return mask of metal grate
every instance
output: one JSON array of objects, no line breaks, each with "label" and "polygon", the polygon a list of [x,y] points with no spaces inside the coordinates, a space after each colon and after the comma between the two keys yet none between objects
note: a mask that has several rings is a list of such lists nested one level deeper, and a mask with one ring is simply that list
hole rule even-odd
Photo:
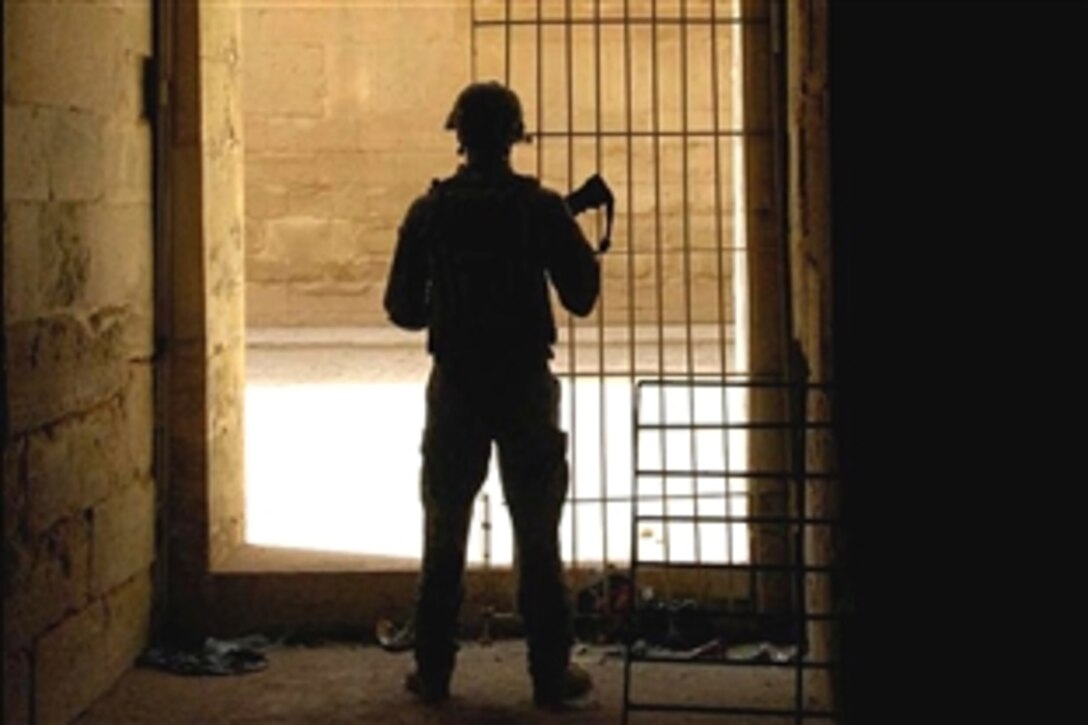
[{"label": "metal grate", "polygon": [[[770,345],[791,329],[787,266],[774,250],[776,234],[760,228],[759,246],[749,247],[747,223],[783,223],[780,118],[774,102],[781,80],[772,55],[782,50],[774,4],[737,0],[473,0],[471,46],[473,79],[501,79],[521,95],[535,144],[515,151],[515,166],[531,170],[549,187],[569,191],[594,172],[611,183],[619,208],[613,248],[602,260],[602,295],[596,312],[584,321],[567,316],[555,361],[565,383],[564,421],[571,438],[571,493],[562,532],[565,559],[572,568],[627,566],[636,603],[646,584],[661,588],[666,597],[695,595],[704,614],[744,623],[749,632],[776,632],[795,646],[793,659],[758,663],[721,658],[680,662],[685,665],[764,666],[793,675],[776,702],[650,702],[633,697],[636,675],[642,668],[678,664],[677,659],[634,650],[642,621],[635,605],[627,606],[623,718],[638,712],[708,714],[801,720],[835,718],[826,702],[827,680],[811,681],[835,668],[824,635],[813,640],[812,631],[837,619],[825,594],[834,567],[811,546],[815,531],[829,531],[831,518],[810,513],[809,500],[820,501],[835,474],[806,467],[807,437],[829,424],[812,418],[808,398],[826,394],[827,386],[809,383],[799,354],[783,364],[793,375],[749,370],[749,262],[759,261],[760,276],[761,313],[780,303],[783,317],[765,317],[775,329],[761,347],[761,367]],[[746,113],[744,94],[758,76],[767,86],[754,86],[753,112]],[[601,234],[600,217],[581,220],[591,238]],[[744,59],[767,56],[768,68],[744,69]],[[767,127],[746,127],[746,119],[766,119]],[[741,55],[747,42],[759,52]],[[768,165],[753,178],[752,165]]]},{"label": "metal grate", "polygon": [[[565,560],[574,568],[626,564],[634,488],[631,408],[638,379],[719,379],[745,370],[744,310],[745,282],[745,189],[741,170],[746,142],[769,136],[768,130],[743,128],[738,64],[741,26],[767,26],[767,20],[741,18],[738,0],[688,0],[673,2],[618,0],[473,0],[471,20],[472,74],[475,80],[501,79],[521,95],[533,144],[515,149],[515,164],[559,191],[570,190],[592,173],[601,173],[614,189],[618,208],[613,249],[602,258],[603,291],[596,312],[587,320],[565,315],[554,364],[564,383],[564,422],[570,436],[571,491],[561,533]],[[746,561],[747,525],[738,519],[719,542],[678,535],[665,523],[654,534],[670,562]],[[739,427],[726,435],[716,430],[679,445],[663,434],[659,448],[661,462],[720,460],[741,457],[749,431]],[[691,478],[685,492],[694,513],[745,514],[747,480]],[[683,405],[691,418],[703,407],[714,406],[728,419],[744,415],[746,391],[706,391],[693,386],[678,401],[660,390],[660,407]],[[591,239],[601,234],[600,216],[581,220]],[[495,531],[503,523],[500,516],[487,524]],[[486,492],[501,496],[490,480]]]},{"label": "metal grate", "polygon": [[[630,564],[632,591],[641,592],[641,582],[654,570],[692,569],[705,577],[715,574],[719,581],[731,576],[747,576],[755,592],[759,576],[787,576],[790,601],[786,612],[716,608],[705,603],[709,584],[703,581],[704,598],[699,613],[704,617],[756,623],[755,632],[768,622],[780,632],[786,623],[792,656],[764,659],[730,659],[728,653],[704,659],[681,659],[640,650],[636,643],[646,630],[642,620],[647,611],[637,598],[627,617],[623,699],[623,722],[636,712],[711,714],[768,718],[790,718],[792,722],[823,721],[839,717],[829,706],[828,680],[810,681],[809,672],[834,670],[838,665],[827,652],[814,653],[808,645],[810,626],[824,626],[840,617],[828,609],[826,599],[812,597],[813,578],[828,579],[837,568],[826,561],[816,561],[809,551],[810,531],[837,525],[832,517],[809,514],[809,498],[817,498],[835,478],[833,470],[810,470],[807,459],[809,433],[830,428],[830,421],[816,417],[818,407],[806,405],[811,395],[825,392],[829,386],[808,383],[802,370],[794,381],[757,380],[747,376],[717,381],[643,380],[638,383],[633,412],[636,456],[636,506],[632,519],[632,548]],[[683,527],[728,527],[738,521],[753,525],[788,527],[792,544],[787,560],[779,562],[715,563],[700,561],[693,563],[644,556],[635,532],[646,520]],[[792,670],[792,684],[780,702],[738,703],[647,700],[634,695],[637,670],[663,666],[757,667]],[[669,514],[667,506],[675,501],[665,493],[664,511],[643,512],[638,481],[693,476],[717,478],[777,479],[791,485],[790,506],[779,516],[737,515]],[[724,431],[737,428],[787,436],[788,450],[781,467],[757,469],[725,467],[699,470],[643,467],[640,441],[674,431],[694,438],[700,432],[717,428]],[[665,411],[645,405],[656,397],[645,392],[654,389],[690,391],[698,389],[782,391],[788,403],[782,419],[773,421],[671,420]],[[811,601],[821,602],[819,611],[810,610]]]}]

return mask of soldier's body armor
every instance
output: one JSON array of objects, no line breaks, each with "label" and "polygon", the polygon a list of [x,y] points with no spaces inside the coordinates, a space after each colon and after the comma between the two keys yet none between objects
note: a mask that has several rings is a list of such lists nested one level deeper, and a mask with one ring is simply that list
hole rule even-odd
[{"label": "soldier's body armor", "polygon": [[435,183],[432,189],[435,203],[429,249],[429,349],[439,363],[448,366],[528,363],[547,359],[555,340],[555,327],[549,300],[544,242],[532,212],[541,187],[532,177],[509,175],[493,178],[456,176]]}]

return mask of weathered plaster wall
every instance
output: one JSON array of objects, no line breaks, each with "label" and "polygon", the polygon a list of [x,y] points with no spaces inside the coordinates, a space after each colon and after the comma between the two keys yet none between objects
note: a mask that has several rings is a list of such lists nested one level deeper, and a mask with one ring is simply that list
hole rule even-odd
[{"label": "weathered plaster wall", "polygon": [[141,118],[141,59],[151,52],[150,2],[53,3],[12,0],[4,3],[4,317],[6,364],[4,467],[4,723],[64,723],[90,703],[131,663],[146,641],[151,600],[150,567],[153,557],[152,409],[151,396],[152,303],[151,139],[149,124]]},{"label": "weathered plaster wall", "polygon": [[[470,4],[467,0],[423,0],[400,3],[250,3],[244,14],[247,312],[249,325],[385,324],[380,302],[397,228],[409,203],[434,177],[448,175],[457,164],[455,137],[441,128],[452,101],[471,77]],[[567,67],[567,35],[562,25],[545,25],[538,41],[535,26],[512,29],[508,78],[522,99],[529,130],[612,133],[598,147],[592,138],[578,137],[570,148],[565,137],[544,135],[515,150],[515,167],[565,192],[600,166],[618,196],[615,253],[605,258],[603,311],[609,323],[624,324],[630,310],[638,322],[716,322],[720,316],[719,288],[725,291],[725,318],[732,320],[731,273],[734,238],[733,163],[743,139],[721,135],[716,145],[710,131],[736,129],[742,121],[735,103],[734,41],[737,26],[721,25],[713,42],[706,23],[687,28],[686,56],[679,25],[662,23],[655,40],[647,25],[634,25],[627,40],[620,24],[605,25],[598,36],[585,24],[570,33],[571,69]],[[504,28],[481,27],[476,39],[477,78],[503,80],[508,66]],[[477,11],[482,20],[502,19],[506,2],[480,2]],[[535,19],[535,3],[512,3],[514,20]],[[709,19],[709,1],[687,2],[689,14]],[[576,18],[592,18],[592,3],[573,3]],[[562,17],[563,5],[544,2],[545,19]],[[601,3],[603,16],[619,17],[623,3]],[[628,110],[626,48],[629,39],[632,60]],[[647,3],[632,3],[631,14],[648,19]],[[664,3],[662,17],[678,14],[679,3]],[[735,13],[734,3],[718,2],[717,14]],[[647,134],[656,128],[664,133],[657,146]],[[593,239],[599,235],[589,217],[585,229]],[[691,131],[686,152],[677,134]],[[629,149],[623,130],[637,133]],[[537,88],[538,56],[543,84]]]}]

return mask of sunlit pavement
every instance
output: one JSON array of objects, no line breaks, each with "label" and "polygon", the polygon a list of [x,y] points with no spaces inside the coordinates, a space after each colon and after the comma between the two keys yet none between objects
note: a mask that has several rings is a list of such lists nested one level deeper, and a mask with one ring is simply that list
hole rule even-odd
[{"label": "sunlit pavement", "polygon": [[[387,556],[418,558],[421,550],[422,514],[418,496],[419,448],[424,417],[424,386],[430,363],[419,337],[392,331],[252,331],[247,351],[246,424],[246,537],[250,544]],[[633,465],[632,388],[629,376],[579,379],[573,389],[563,376],[563,426],[572,434],[568,454],[572,467],[572,498],[630,497]],[[595,501],[569,506],[561,526],[564,559],[588,562],[625,560],[630,556],[631,507],[625,500],[603,506]],[[743,439],[731,434],[728,461],[723,433],[711,430],[696,435],[644,433],[639,444],[643,468],[719,470],[742,468]],[[669,422],[711,421],[738,415],[744,400],[730,398],[727,411],[720,389],[649,391],[640,402],[643,421],[658,421],[663,408]],[[748,536],[741,526],[671,524],[667,533],[670,560],[691,560],[697,549],[703,561],[746,560]],[[492,472],[480,495],[470,537],[469,560],[479,563],[489,547],[491,563],[510,563],[513,542],[492,457]],[[745,515],[744,482],[730,481],[728,498],[722,478],[670,479],[667,491],[681,496],[667,504],[669,514]],[[640,526],[640,559],[664,557],[665,533],[660,525]],[[650,495],[640,509],[643,514],[661,513],[661,480],[640,479],[639,492]],[[485,518],[491,518],[490,547],[485,546]],[[697,510],[691,495],[697,482],[700,497]],[[578,419],[570,418],[573,403]]]}]

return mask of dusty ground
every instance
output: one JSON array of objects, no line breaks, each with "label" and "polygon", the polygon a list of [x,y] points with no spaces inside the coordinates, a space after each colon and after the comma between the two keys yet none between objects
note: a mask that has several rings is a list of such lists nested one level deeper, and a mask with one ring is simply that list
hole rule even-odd
[{"label": "dusty ground", "polygon": [[[80,725],[226,723],[550,723],[592,724],[621,722],[623,667],[621,658],[607,655],[605,648],[590,648],[575,657],[593,675],[596,687],[593,697],[576,711],[549,714],[533,709],[524,661],[525,651],[523,641],[502,641],[486,647],[474,643],[463,648],[453,683],[453,699],[438,709],[420,705],[402,687],[402,678],[412,664],[409,654],[387,654],[376,648],[349,644],[330,644],[317,647],[278,647],[269,651],[270,666],[262,672],[236,677],[183,677],[148,669],[132,669],[93,708],[77,721]],[[633,696],[642,701],[784,707],[792,705],[793,670],[697,666],[642,666],[633,680]],[[632,723],[709,722],[708,717],[680,717],[657,713],[632,714]],[[778,723],[778,718],[734,718],[714,719],[734,723]]]}]

